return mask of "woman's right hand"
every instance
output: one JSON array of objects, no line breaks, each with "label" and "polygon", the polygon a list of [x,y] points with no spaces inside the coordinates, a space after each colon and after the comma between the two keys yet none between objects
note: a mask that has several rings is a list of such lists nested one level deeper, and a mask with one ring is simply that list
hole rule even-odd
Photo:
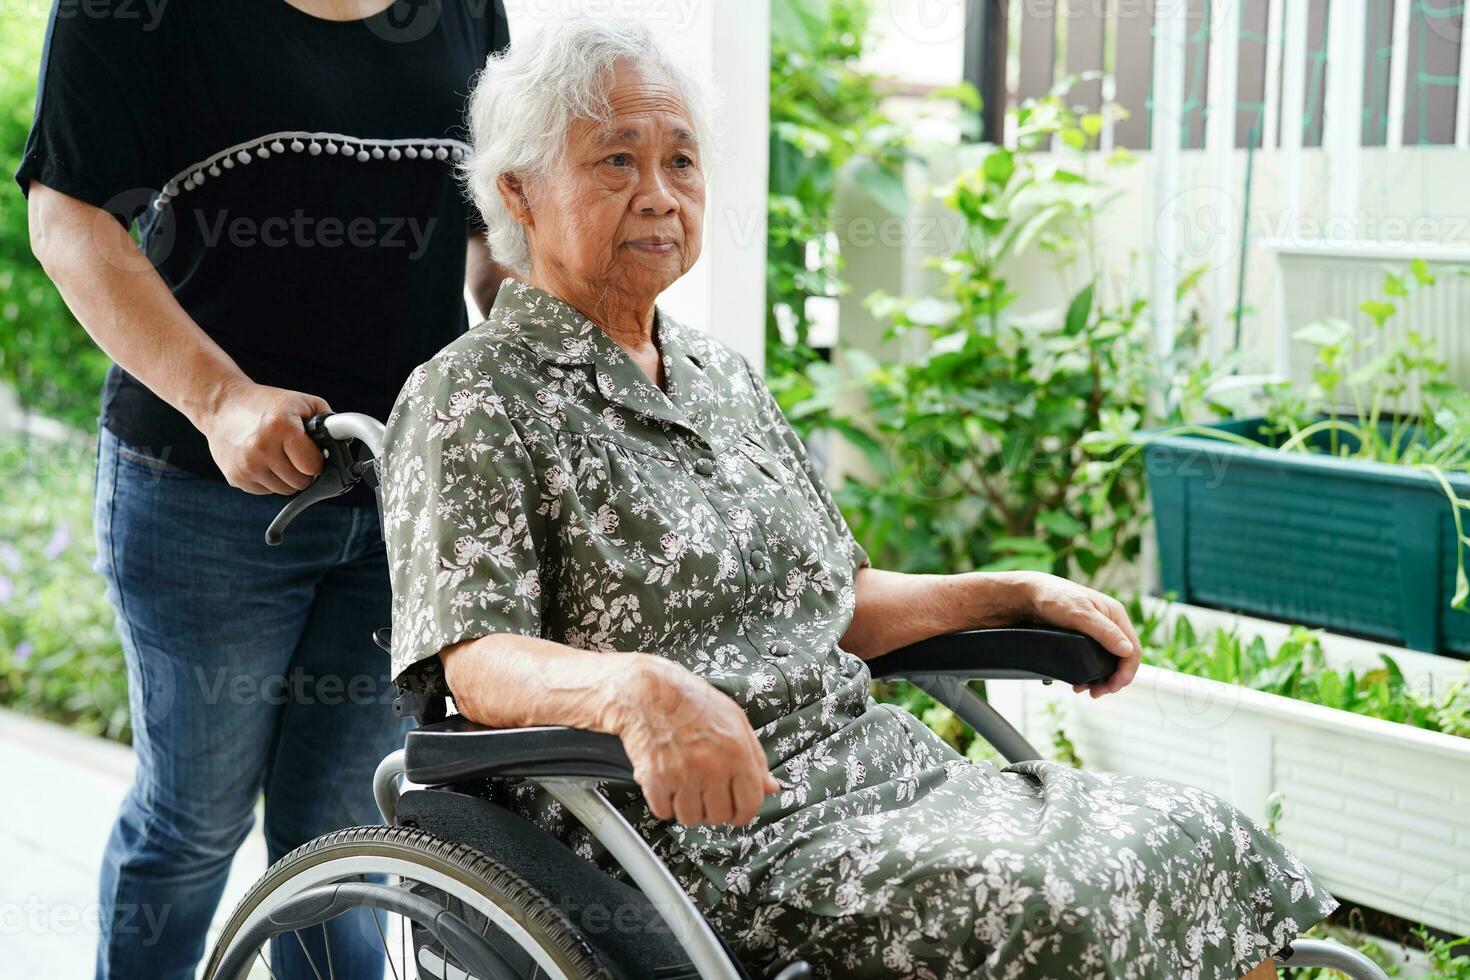
[{"label": "woman's right hand", "polygon": [[195,424],[208,439],[211,454],[230,485],[253,494],[291,494],[306,488],[325,465],[322,451],[305,431],[304,419],[331,410],[325,400],[317,396],[242,380],[230,383],[216,393],[209,410]]},{"label": "woman's right hand", "polygon": [[731,823],[743,826],[753,820],[765,797],[782,789],[768,767],[763,750],[743,711],[734,700],[686,668],[657,656],[647,656],[633,669],[621,700],[616,729],[653,814],[661,819],[676,819],[685,825]]}]

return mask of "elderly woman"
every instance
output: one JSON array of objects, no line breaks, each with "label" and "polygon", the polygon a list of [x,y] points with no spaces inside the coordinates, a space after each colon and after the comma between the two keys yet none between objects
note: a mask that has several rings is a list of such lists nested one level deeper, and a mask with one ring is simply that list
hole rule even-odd
[{"label": "elderly woman", "polygon": [[[634,765],[637,784],[607,790],[752,969],[803,957],[824,977],[1098,977],[1167,980],[1274,976],[1269,956],[1337,903],[1294,857],[1238,811],[1193,788],[1036,762],[1001,767],[965,758],[900,709],[871,699],[866,661],[934,634],[1028,620],[1086,631],[1123,660],[1114,676],[1090,690],[1094,698],[1124,688],[1136,672],[1140,647],[1122,606],[1100,593],[1041,574],[902,575],[872,568],[760,377],[738,353],[668,317],[656,299],[699,259],[711,133],[699,92],[640,27],[578,21],[548,30],[490,61],[471,102],[474,151],[465,168],[495,255],[525,277],[503,282],[488,319],[413,372],[389,419],[383,496],[394,589],[395,673],[425,682],[440,671],[463,715],[491,726],[567,725],[617,734]],[[534,785],[516,786],[510,802],[597,863],[610,858]]]}]

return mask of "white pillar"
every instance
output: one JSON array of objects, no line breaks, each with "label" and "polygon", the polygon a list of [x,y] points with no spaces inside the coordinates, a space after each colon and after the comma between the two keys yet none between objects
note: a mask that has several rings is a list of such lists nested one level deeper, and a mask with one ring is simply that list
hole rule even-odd
[{"label": "white pillar", "polygon": [[506,0],[512,36],[537,29],[546,19],[580,11],[592,16],[613,14],[643,20],[667,45],[673,56],[701,80],[713,98],[713,127],[718,142],[704,213],[705,232],[702,253],[694,268],[660,297],[659,305],[688,326],[705,331],[739,351],[761,369],[764,358],[766,209],[768,182],[770,21],[769,0],[744,0],[740,3],[692,3],[687,0],[563,0],[553,5],[536,0]]},{"label": "white pillar", "polygon": [[1217,0],[1213,11],[1209,46],[1206,127],[1205,139],[1214,191],[1212,198],[1217,212],[1212,241],[1208,352],[1216,357],[1226,349],[1232,297],[1236,284],[1235,263],[1231,261],[1238,243],[1237,210],[1243,223],[1249,220],[1243,211],[1243,202],[1235,198],[1234,164],[1237,123],[1238,62],[1241,12],[1239,0]]},{"label": "white pillar", "polygon": [[1160,0],[1156,10],[1153,69],[1153,102],[1150,144],[1156,167],[1154,180],[1155,244],[1152,266],[1152,307],[1156,349],[1162,359],[1173,351],[1177,321],[1176,293],[1180,262],[1178,234],[1181,216],[1179,197],[1182,107],[1185,81],[1185,59],[1187,0]]},{"label": "white pillar", "polygon": [[1300,196],[1300,166],[1306,95],[1305,61],[1307,45],[1308,5],[1303,2],[1293,3],[1283,0],[1285,4],[1283,31],[1283,70],[1280,143],[1282,154],[1282,226],[1285,230],[1283,237],[1296,237],[1296,225]]},{"label": "white pillar", "polygon": [[1258,149],[1273,150],[1277,145],[1281,106],[1281,61],[1283,26],[1283,5],[1287,0],[1268,0],[1269,4],[1266,51],[1263,131]]},{"label": "white pillar", "polygon": [[1402,149],[1405,101],[1407,86],[1408,35],[1412,0],[1393,0],[1392,34],[1389,78],[1386,147],[1391,150]]},{"label": "white pillar", "polygon": [[1329,46],[1325,88],[1325,110],[1323,144],[1327,154],[1330,210],[1332,218],[1354,223],[1358,217],[1364,69],[1364,31],[1366,24],[1365,0],[1333,0],[1329,8],[1328,41]]}]

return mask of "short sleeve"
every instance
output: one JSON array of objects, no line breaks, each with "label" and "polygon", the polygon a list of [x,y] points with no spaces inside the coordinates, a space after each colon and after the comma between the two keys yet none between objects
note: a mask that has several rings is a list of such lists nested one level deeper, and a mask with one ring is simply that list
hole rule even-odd
[{"label": "short sleeve", "polygon": [[165,8],[107,0],[81,5],[57,0],[50,16],[41,62],[34,119],[16,178],[25,194],[32,180],[112,213],[128,226],[168,175],[160,173],[161,113],[165,104],[162,78],[169,57],[166,44]]},{"label": "short sleeve", "polygon": [[751,383],[761,402],[762,427],[771,431],[779,443],[795,458],[819,499],[842,550],[850,555],[854,571],[871,564],[869,555],[857,541],[820,474],[811,459],[804,443],[791,426],[764,381],[746,359],[746,367]]},{"label": "short sleeve", "polygon": [[436,669],[438,652],[460,640],[497,633],[542,634],[540,559],[545,523],[538,513],[539,483],[528,451],[500,399],[478,371],[464,371],[441,357],[416,370],[400,393],[387,422],[381,479],[384,531],[392,591],[392,649],[394,678],[415,665]]}]

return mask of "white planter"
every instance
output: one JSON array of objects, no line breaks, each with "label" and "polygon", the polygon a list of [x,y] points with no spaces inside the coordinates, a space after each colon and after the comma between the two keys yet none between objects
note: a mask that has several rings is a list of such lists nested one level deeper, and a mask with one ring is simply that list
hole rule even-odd
[{"label": "white planter", "polygon": [[[1017,681],[988,682],[991,703],[1046,753],[1058,724],[1075,745],[1085,768],[1176,780],[1208,790],[1264,824],[1269,796],[1278,792],[1284,800],[1277,835],[1337,896],[1461,935],[1470,933],[1470,740],[1361,716],[1144,665],[1128,690],[1096,700],[1073,694],[1067,685]],[[1055,701],[1059,715],[1047,711]]]}]

